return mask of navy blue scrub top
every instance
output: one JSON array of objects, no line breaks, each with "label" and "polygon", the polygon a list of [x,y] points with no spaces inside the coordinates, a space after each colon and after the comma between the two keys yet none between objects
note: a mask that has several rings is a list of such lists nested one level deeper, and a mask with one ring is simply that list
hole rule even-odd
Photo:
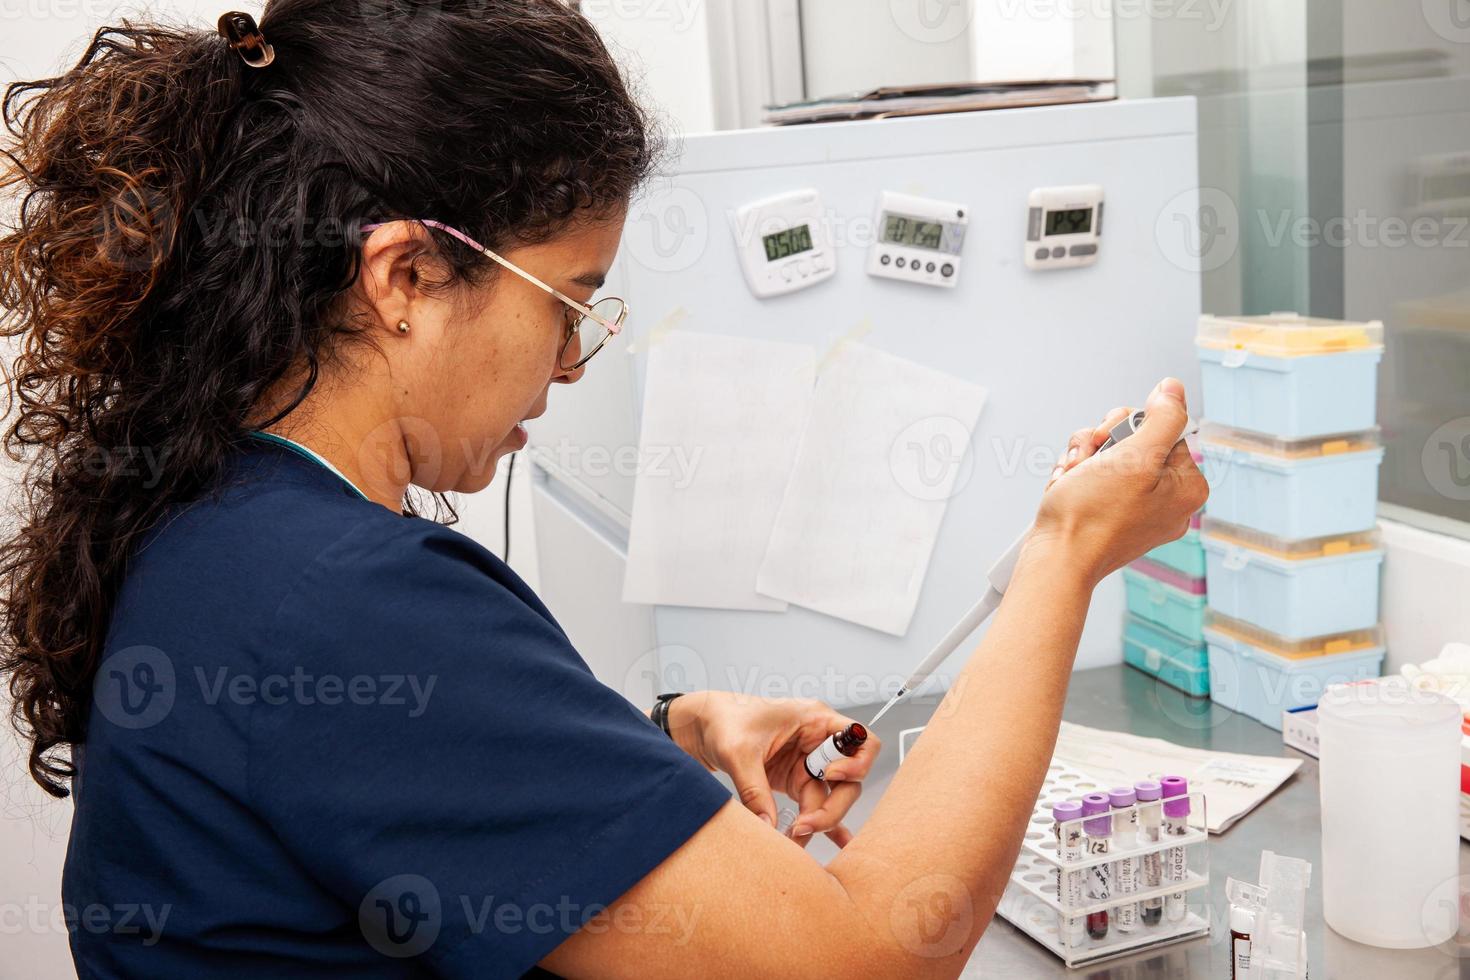
[{"label": "navy blue scrub top", "polygon": [[[545,607],[505,563],[459,532],[364,501],[342,478],[284,446],[252,439],[216,492],[181,508],[139,547],[118,595],[79,761],[62,893],[74,958],[81,977],[514,977],[522,974],[671,854],[731,798],[726,789],[625,699],[596,680]],[[670,913],[662,928],[682,928]]]}]

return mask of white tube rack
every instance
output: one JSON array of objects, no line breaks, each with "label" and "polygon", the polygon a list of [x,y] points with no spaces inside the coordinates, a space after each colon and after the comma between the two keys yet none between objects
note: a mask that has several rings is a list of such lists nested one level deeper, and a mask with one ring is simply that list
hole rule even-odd
[{"label": "white tube rack", "polygon": [[[1107,792],[1108,786],[1069,766],[1054,762],[1050,767],[998,913],[1072,967],[1091,965],[1116,957],[1209,935],[1209,919],[1199,913],[1205,904],[1202,891],[1208,884],[1208,838],[1204,794],[1189,794],[1190,810],[1185,833],[1150,842],[1140,839],[1136,846],[1066,862],[1059,860],[1052,804],[1062,800],[1078,800],[1086,793]],[[1164,852],[1184,847],[1185,869],[1183,878],[1166,880],[1158,887],[1131,891],[1123,902],[1121,894],[1098,902],[1085,897],[1081,903],[1061,905],[1057,884],[1060,873],[1074,873],[1124,858],[1140,859],[1145,855]],[[1151,898],[1162,898],[1179,895],[1184,914],[1173,922],[1166,915],[1156,926],[1139,922],[1135,930],[1123,934],[1115,927],[1116,915],[1110,915],[1110,929],[1105,937],[1097,940],[1085,935],[1079,945],[1067,944],[1061,925],[1064,919],[1081,917]],[[1102,818],[1098,816],[1068,821],[1068,826]],[[1161,805],[1147,802],[1144,807]]]}]

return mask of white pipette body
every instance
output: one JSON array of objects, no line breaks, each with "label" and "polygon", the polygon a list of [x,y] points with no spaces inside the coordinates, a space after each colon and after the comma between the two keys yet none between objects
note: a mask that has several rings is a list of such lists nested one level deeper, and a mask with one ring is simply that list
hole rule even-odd
[{"label": "white pipette body", "polygon": [[[927,680],[964,640],[989,618],[999,606],[1009,585],[1024,545],[1033,527],[1029,525],[1027,529],[987,572],[989,587],[985,594],[960,620],[914,669],[897,692],[868,724],[875,725],[897,703]],[[1102,452],[1132,435],[1144,421],[1144,411],[1137,411],[1114,427],[1109,437],[1096,451]],[[1198,426],[1190,419],[1182,436],[1197,432]]]}]

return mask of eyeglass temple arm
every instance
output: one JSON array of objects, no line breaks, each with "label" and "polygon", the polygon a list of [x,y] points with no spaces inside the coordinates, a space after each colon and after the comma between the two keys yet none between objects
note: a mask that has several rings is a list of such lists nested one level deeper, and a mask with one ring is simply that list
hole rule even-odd
[{"label": "eyeglass temple arm", "polygon": [[[569,297],[532,274],[518,267],[457,229],[432,219],[413,219],[426,226],[436,228],[457,239],[469,247],[483,254],[504,268],[552,295],[608,330],[611,335],[618,335],[621,331],[621,324],[610,322],[594,313],[589,307]],[[360,231],[369,233],[383,226],[383,222],[362,225]]]}]

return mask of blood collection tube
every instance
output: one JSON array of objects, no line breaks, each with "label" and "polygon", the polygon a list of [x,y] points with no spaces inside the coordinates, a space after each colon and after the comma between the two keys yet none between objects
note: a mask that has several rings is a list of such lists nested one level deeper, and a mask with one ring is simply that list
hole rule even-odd
[{"label": "blood collection tube", "polygon": [[[1126,855],[1137,846],[1138,812],[1135,806],[1136,796],[1133,788],[1125,786],[1111,790],[1109,794],[1112,809],[1114,848]],[[1138,858],[1134,856],[1121,856],[1114,864],[1114,893],[1119,897],[1125,897],[1138,890]],[[1135,901],[1116,905],[1116,927],[1121,934],[1133,933],[1139,928],[1139,903]]]},{"label": "blood collection tube", "polygon": [[[1112,820],[1110,814],[1110,797],[1104,793],[1086,794],[1082,800],[1083,817],[1096,817],[1083,821],[1087,856],[1092,858],[1108,854],[1111,848]],[[1087,897],[1092,902],[1106,902],[1111,896],[1111,862],[1103,862],[1085,869]],[[1087,934],[1098,941],[1107,937],[1109,926],[1108,911],[1104,910],[1086,915]]]},{"label": "blood collection tube", "polygon": [[[1083,812],[1081,804],[1073,800],[1053,804],[1054,830],[1058,846],[1058,859],[1063,862],[1079,861],[1084,855],[1082,824],[1078,821]],[[1081,907],[1085,895],[1084,872],[1080,870],[1064,870],[1059,867],[1057,871],[1057,890],[1059,903],[1064,909]],[[1083,916],[1060,916],[1059,929],[1063,946],[1070,948],[1082,948],[1086,942],[1086,925]]]},{"label": "blood collection tube", "polygon": [[824,778],[827,766],[842,757],[850,757],[855,755],[868,736],[866,728],[855,721],[846,728],[834,734],[810,752],[805,761],[806,770],[813,779],[820,780]]},{"label": "blood collection tube", "polygon": [[[1158,782],[1150,780],[1135,782],[1134,790],[1138,805],[1139,831],[1143,847],[1149,847],[1158,843],[1161,835],[1162,812],[1159,803],[1163,790]],[[1140,889],[1145,890],[1155,890],[1162,886],[1162,854],[1155,848],[1142,856],[1140,864]],[[1156,896],[1141,901],[1140,918],[1144,925],[1157,925],[1162,919],[1163,899]]]},{"label": "blood collection tube", "polygon": [[[1163,838],[1181,837],[1189,834],[1188,817],[1191,811],[1186,778],[1175,776],[1164,776],[1160,781],[1163,798]],[[1163,871],[1165,880],[1171,882],[1182,882],[1187,876],[1187,849],[1183,846],[1173,846],[1166,849],[1163,856]],[[1184,891],[1178,891],[1166,895],[1164,906],[1166,920],[1172,922],[1183,921],[1187,910]]]}]

